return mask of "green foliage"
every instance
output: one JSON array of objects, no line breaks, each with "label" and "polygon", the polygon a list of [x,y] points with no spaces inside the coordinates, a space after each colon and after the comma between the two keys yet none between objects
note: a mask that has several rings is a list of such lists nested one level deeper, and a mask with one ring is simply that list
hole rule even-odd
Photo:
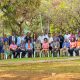
[{"label": "green foliage", "polygon": [[2,16],[6,19],[4,21],[3,19],[3,24],[5,28],[9,28],[17,30],[16,29],[17,26],[18,32],[19,30],[21,34],[22,30],[22,25],[25,21],[29,20],[30,22],[31,18],[33,18],[35,13],[33,14],[34,11],[38,8],[40,4],[40,0],[34,0],[36,1],[30,0],[12,0],[14,1],[10,0],[2,0],[0,6],[1,11],[5,14]]},{"label": "green foliage", "polygon": [[28,25],[30,30],[34,32],[37,30],[39,32],[43,31],[41,30],[46,28],[48,29],[50,25],[50,24],[54,24],[53,29],[54,29],[53,32],[61,32],[62,30],[63,34],[66,30],[70,31],[74,31],[73,32],[78,29],[80,28],[80,1],[78,0],[1,0],[0,3],[0,18],[2,21],[3,26],[8,29],[12,29],[16,31],[17,29],[20,33],[24,29],[23,25],[26,21],[30,24],[26,24]]}]

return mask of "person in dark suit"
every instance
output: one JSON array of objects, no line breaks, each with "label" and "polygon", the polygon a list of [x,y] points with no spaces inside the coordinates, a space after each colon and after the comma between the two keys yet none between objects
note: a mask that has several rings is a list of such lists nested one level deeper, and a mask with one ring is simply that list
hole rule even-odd
[{"label": "person in dark suit", "polygon": [[32,42],[31,35],[31,33],[29,32],[26,34],[25,41],[27,43],[29,39],[31,43]]},{"label": "person in dark suit", "polygon": [[60,50],[62,47],[62,45],[64,41],[64,37],[63,37],[62,33],[59,34],[60,44]]},{"label": "person in dark suit", "polygon": [[16,45],[17,41],[17,38],[14,32],[13,31],[12,36],[9,37],[9,45],[14,41]]}]

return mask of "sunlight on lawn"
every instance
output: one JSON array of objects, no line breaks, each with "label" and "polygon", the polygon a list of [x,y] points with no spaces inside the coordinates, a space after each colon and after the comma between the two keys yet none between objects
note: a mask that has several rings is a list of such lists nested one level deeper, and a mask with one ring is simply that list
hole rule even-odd
[{"label": "sunlight on lawn", "polygon": [[[38,59],[40,58],[30,59],[32,58],[26,59],[27,58],[19,59],[14,59],[10,61],[11,60],[2,60],[2,63],[0,60],[0,79],[3,80],[4,77],[4,80],[26,80],[24,79],[28,80],[26,79],[33,80],[65,80],[63,79],[70,80],[77,80],[75,79],[79,80],[80,79],[79,75],[80,71],[80,62],[79,58],[78,60],[70,60],[66,61],[65,59],[69,59],[67,57],[65,58],[53,58],[55,59],[49,58],[44,58],[44,59],[42,58]],[[50,62],[46,62],[30,63],[26,63],[26,61],[27,61],[31,60],[29,61],[45,60],[45,59],[48,60],[59,60],[57,61]],[[58,61],[60,60],[65,60],[63,61]],[[16,64],[13,64],[14,63]],[[77,76],[74,76],[75,75]]]}]

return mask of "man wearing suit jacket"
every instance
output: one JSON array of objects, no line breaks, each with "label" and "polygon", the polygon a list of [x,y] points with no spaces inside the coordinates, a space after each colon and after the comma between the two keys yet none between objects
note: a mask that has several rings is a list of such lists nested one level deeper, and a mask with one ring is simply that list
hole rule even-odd
[{"label": "man wearing suit jacket", "polygon": [[14,41],[16,45],[17,41],[17,38],[14,32],[13,31],[12,36],[9,37],[9,46],[12,42],[13,41]]}]

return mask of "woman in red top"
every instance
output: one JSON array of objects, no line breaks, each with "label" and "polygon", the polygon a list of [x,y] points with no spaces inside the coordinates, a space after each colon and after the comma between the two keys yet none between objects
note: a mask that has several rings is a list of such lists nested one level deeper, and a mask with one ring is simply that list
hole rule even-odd
[{"label": "woman in red top", "polygon": [[70,56],[73,56],[73,51],[75,51],[76,47],[76,43],[75,38],[72,38],[70,44],[70,49],[69,50]]},{"label": "woman in red top", "polygon": [[44,38],[44,42],[42,44],[42,52],[46,55],[48,53],[49,49],[49,44],[47,38]]}]

